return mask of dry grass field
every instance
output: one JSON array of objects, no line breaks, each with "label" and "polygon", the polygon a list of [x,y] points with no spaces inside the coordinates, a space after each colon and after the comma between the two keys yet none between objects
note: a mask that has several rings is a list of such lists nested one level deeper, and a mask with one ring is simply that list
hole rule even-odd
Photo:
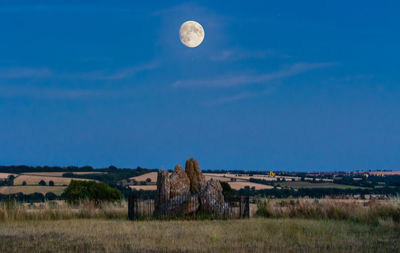
[{"label": "dry grass field", "polygon": [[9,177],[7,176],[14,175],[12,176],[17,176],[17,174],[5,173],[0,173],[0,179],[6,179]]},{"label": "dry grass field", "polygon": [[49,181],[53,181],[55,185],[62,186],[67,186],[70,182],[72,180],[81,180],[88,181],[88,179],[71,178],[57,177],[48,176],[34,175],[30,175],[22,174],[18,176],[17,176],[14,181],[14,185],[21,185],[24,181],[29,185],[35,185],[39,184],[40,180],[44,180],[48,185]]},{"label": "dry grass field", "polygon": [[280,182],[278,183],[281,187],[286,188],[329,188],[348,189],[355,189],[364,188],[364,187],[348,185],[344,185],[332,183],[315,183],[299,181],[295,181],[297,182]]},{"label": "dry grass field", "polygon": [[[27,173],[22,173],[20,174],[27,175],[46,176],[53,177],[62,177],[65,172],[31,172]],[[74,175],[80,175],[97,174],[103,174],[106,172],[87,171],[89,172],[73,172]]]},{"label": "dry grass field", "polygon": [[247,186],[251,187],[249,188],[255,187],[256,190],[267,189],[272,189],[273,187],[274,186],[260,184],[249,182],[242,182],[239,181],[235,182],[229,182],[230,185],[232,189],[238,190],[246,187]]},{"label": "dry grass field", "polygon": [[56,194],[57,195],[61,195],[64,190],[67,187],[63,186],[1,186],[0,189],[0,194],[13,194],[21,192],[24,194],[39,193],[45,194],[48,192],[52,192]]},{"label": "dry grass field", "polygon": [[157,187],[156,185],[131,185],[129,186],[131,189],[140,190],[154,191],[158,188]]},{"label": "dry grass field", "polygon": [[154,220],[132,221],[127,220],[127,203],[95,205],[89,202],[76,206],[70,206],[61,201],[31,204],[21,204],[13,202],[0,203],[0,252],[250,252],[399,252],[400,238],[400,202],[396,199],[388,201],[359,201],[320,199],[321,200],[305,199],[296,200],[280,199],[269,201],[266,211],[263,204],[259,206],[273,218],[260,218],[221,220]]},{"label": "dry grass field", "polygon": [[140,221],[93,219],[78,219],[50,221],[38,221],[6,222],[0,225],[0,252],[398,252],[400,243],[400,230],[398,226],[392,223],[383,221],[373,225],[367,224],[328,220],[278,219],[266,219],[258,218],[256,219],[210,221],[212,220],[190,221]]},{"label": "dry grass field", "polygon": [[212,179],[220,181],[228,182],[228,184],[231,180],[231,178],[229,177],[223,176],[226,174],[216,174],[208,173],[204,173],[205,178],[207,181]]},{"label": "dry grass field", "polygon": [[153,183],[157,182],[157,172],[149,172],[151,173],[147,173],[139,176],[129,178],[130,180],[134,180],[138,182],[142,182],[146,181],[147,178],[150,178]]}]

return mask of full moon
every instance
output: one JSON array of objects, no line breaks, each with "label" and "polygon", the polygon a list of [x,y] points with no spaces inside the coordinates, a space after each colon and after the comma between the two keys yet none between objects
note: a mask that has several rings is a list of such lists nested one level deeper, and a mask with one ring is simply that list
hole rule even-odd
[{"label": "full moon", "polygon": [[200,45],[204,39],[205,33],[203,28],[198,22],[192,21],[187,21],[181,25],[179,33],[180,35],[180,39],[183,44],[188,47],[194,48]]}]

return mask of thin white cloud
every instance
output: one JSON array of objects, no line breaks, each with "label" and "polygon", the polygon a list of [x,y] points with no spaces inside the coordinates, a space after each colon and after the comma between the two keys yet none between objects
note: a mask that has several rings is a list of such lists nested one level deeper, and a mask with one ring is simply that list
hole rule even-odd
[{"label": "thin white cloud", "polygon": [[22,98],[45,99],[66,99],[70,100],[85,99],[100,99],[119,98],[131,96],[135,94],[131,91],[112,90],[106,89],[74,89],[54,87],[46,87],[24,86],[9,86],[0,85],[0,98],[12,99],[15,98]]},{"label": "thin white cloud", "polygon": [[335,63],[296,63],[287,68],[274,72],[264,74],[252,75],[235,75],[220,76],[215,78],[209,79],[203,79],[179,80],[173,83],[173,87],[230,87],[249,84],[256,84],[265,83],[271,81],[283,79],[291,77],[311,70],[329,67],[335,65]]},{"label": "thin white cloud", "polygon": [[274,88],[270,88],[268,89],[263,91],[257,92],[244,92],[233,95],[220,97],[215,99],[204,102],[204,104],[209,106],[218,105],[224,104],[231,103],[252,98],[261,96],[269,94],[272,92],[273,92]]},{"label": "thin white cloud", "polygon": [[76,73],[78,72],[56,72],[46,68],[4,68],[0,69],[0,79],[66,79],[71,79],[94,80],[120,80],[129,78],[141,72],[156,69],[160,64],[156,62],[152,62],[141,65],[130,67],[122,68],[115,71],[101,70]]},{"label": "thin white cloud", "polygon": [[52,71],[47,68],[35,68],[20,67],[16,68],[6,68],[0,69],[0,79],[14,79],[33,78],[48,78],[52,76],[53,75]]},{"label": "thin white cloud", "polygon": [[283,57],[272,50],[254,50],[250,51],[242,49],[225,49],[227,50],[222,50],[221,52],[214,54],[210,56],[210,60],[215,61],[227,61],[249,59],[265,59],[265,58],[274,56]]},{"label": "thin white cloud", "polygon": [[107,71],[96,71],[80,73],[77,74],[75,73],[64,74],[64,77],[71,78],[77,78],[85,80],[120,80],[128,78],[133,76],[140,72],[151,70],[155,69],[159,67],[159,64],[155,62],[151,62],[153,63],[149,63],[138,66],[123,68],[113,72]]},{"label": "thin white cloud", "polygon": [[218,105],[233,102],[250,98],[257,96],[258,95],[254,93],[250,93],[244,92],[234,95],[230,96],[226,96],[207,101],[203,104],[208,105]]}]

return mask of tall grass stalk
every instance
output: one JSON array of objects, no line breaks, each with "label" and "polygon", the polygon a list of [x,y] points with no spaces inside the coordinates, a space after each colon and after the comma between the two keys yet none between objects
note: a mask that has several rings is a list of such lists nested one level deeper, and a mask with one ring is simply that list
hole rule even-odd
[{"label": "tall grass stalk", "polygon": [[370,200],[372,201],[353,201],[330,199],[309,199],[275,200],[264,200],[259,201],[256,214],[261,217],[284,218],[301,218],[324,219],[347,220],[362,222],[376,222],[380,220],[392,220],[396,223],[400,223],[400,202],[398,199],[394,199],[382,201]]},{"label": "tall grass stalk", "polygon": [[101,205],[97,205],[93,202],[87,201],[82,202],[76,205],[69,205],[62,201],[50,201],[42,203],[32,204],[21,203],[11,200],[0,204],[0,222],[33,220],[55,220],[81,218],[102,218],[123,219],[127,219],[128,215],[127,205],[126,202],[116,203],[102,203]]}]

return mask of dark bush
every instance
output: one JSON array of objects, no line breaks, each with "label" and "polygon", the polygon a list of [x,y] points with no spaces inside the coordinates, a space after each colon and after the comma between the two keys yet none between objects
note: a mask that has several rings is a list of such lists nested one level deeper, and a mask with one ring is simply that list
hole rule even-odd
[{"label": "dark bush", "polygon": [[46,182],[44,180],[40,180],[39,185],[44,186],[46,186]]},{"label": "dark bush", "polygon": [[52,181],[49,181],[49,186],[54,186],[54,181],[50,180]]},{"label": "dark bush", "polygon": [[25,182],[24,180],[22,183],[23,186],[26,186],[27,184],[26,180]]},{"label": "dark bush", "polygon": [[71,172],[65,172],[67,173],[63,173],[62,176],[63,177],[68,177],[66,178],[73,177],[76,175]]},{"label": "dark bush", "polygon": [[45,198],[48,200],[56,200],[57,199],[57,195],[55,193],[51,192],[47,192],[45,195]]},{"label": "dark bush", "polygon": [[108,202],[120,201],[123,197],[120,191],[116,189],[111,187],[104,183],[100,183],[93,181],[78,181],[72,180],[69,185],[65,190],[63,196],[66,201],[71,204],[76,204],[84,200],[94,201],[96,204],[100,204],[101,202],[110,201]]}]

